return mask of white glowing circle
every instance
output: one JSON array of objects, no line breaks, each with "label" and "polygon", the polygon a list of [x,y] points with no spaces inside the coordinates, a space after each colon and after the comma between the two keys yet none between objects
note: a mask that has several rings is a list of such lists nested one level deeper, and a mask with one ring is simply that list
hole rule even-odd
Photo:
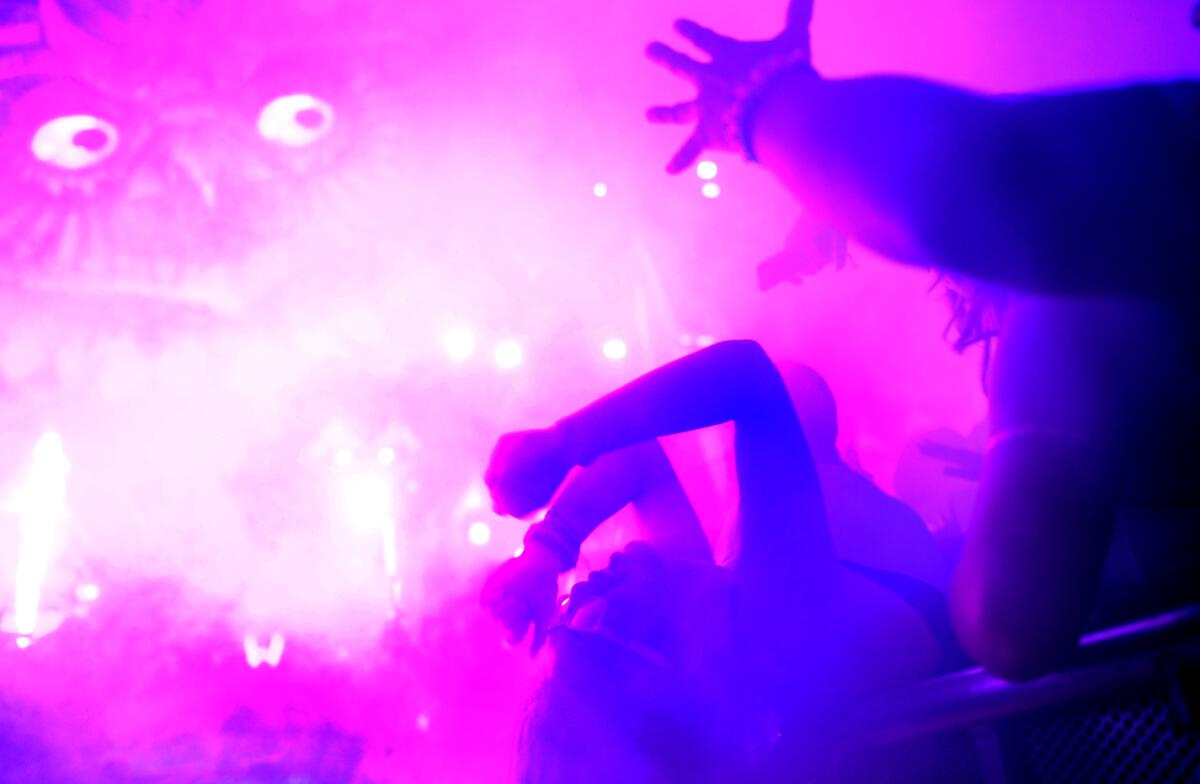
[{"label": "white glowing circle", "polygon": [[494,351],[494,360],[499,367],[506,370],[513,369],[519,366],[523,360],[523,349],[520,343],[514,339],[507,339],[500,342],[496,347]]},{"label": "white glowing circle", "polygon": [[379,463],[385,466],[391,466],[395,461],[396,457],[396,453],[394,449],[390,447],[383,447],[378,450],[376,458]]},{"label": "white glowing circle", "polygon": [[31,645],[32,641],[30,637],[26,636],[21,636],[16,639],[16,644],[18,648],[23,649],[27,649]]},{"label": "white glowing circle", "polygon": [[451,360],[457,362],[462,362],[468,359],[475,352],[476,340],[473,331],[466,327],[455,327],[445,334],[442,342],[444,351]]},{"label": "white glowing circle", "polygon": [[472,510],[482,509],[484,505],[484,490],[478,486],[473,486],[468,489],[461,502],[461,506],[465,509],[474,509]]},{"label": "white glowing circle", "polygon": [[598,198],[604,198],[608,193],[608,188],[606,184],[602,182],[597,182],[593,187],[593,194]]},{"label": "white glowing circle", "polygon": [[269,102],[261,111],[258,120],[259,133],[266,139],[290,147],[302,147],[310,145],[327,135],[333,127],[335,115],[332,106],[326,102],[309,94],[293,94],[279,97]]},{"label": "white glowing circle", "polygon": [[628,351],[627,346],[623,340],[617,339],[610,339],[603,344],[602,351],[604,356],[609,360],[618,361],[624,359],[627,355]]},{"label": "white glowing circle", "polygon": [[524,545],[518,545],[518,547],[514,550],[513,555],[514,558],[518,558],[522,556],[525,550]]},{"label": "white glowing circle", "polygon": [[119,145],[119,135],[115,127],[106,121],[90,115],[69,115],[53,119],[43,124],[35,133],[31,141],[31,151],[38,160],[66,169],[77,170],[98,164],[113,154]]},{"label": "white glowing circle", "polygon": [[415,722],[417,730],[421,732],[428,732],[430,725],[430,720],[427,714],[421,713],[416,718],[416,722]]},{"label": "white glowing circle", "polygon": [[99,599],[100,593],[99,585],[88,583],[77,586],[75,593],[77,599],[82,602],[93,602]]},{"label": "white glowing circle", "polygon": [[703,180],[711,180],[716,177],[718,170],[717,164],[709,160],[702,160],[696,164],[696,173],[699,178]]},{"label": "white glowing circle", "polygon": [[345,522],[360,530],[381,530],[393,516],[395,501],[391,477],[385,472],[377,470],[373,471],[351,471],[344,475],[338,477],[338,498],[341,514]]},{"label": "white glowing circle", "polygon": [[714,182],[705,182],[701,188],[701,192],[704,197],[710,199],[715,199],[719,197],[721,193],[720,186]]},{"label": "white glowing circle", "polygon": [[491,535],[491,528],[487,523],[480,521],[471,524],[468,530],[467,535],[471,544],[482,547],[486,545],[490,541]]}]

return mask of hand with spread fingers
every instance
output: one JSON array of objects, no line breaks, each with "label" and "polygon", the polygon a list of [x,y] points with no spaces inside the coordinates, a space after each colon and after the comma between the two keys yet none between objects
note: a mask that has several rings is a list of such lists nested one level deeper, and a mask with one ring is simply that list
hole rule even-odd
[{"label": "hand with spread fingers", "polygon": [[481,604],[507,629],[510,644],[519,645],[532,627],[531,655],[536,654],[546,640],[548,624],[554,613],[557,595],[557,578],[561,566],[554,553],[531,542],[520,555],[505,562],[495,569],[486,581],[481,596]]},{"label": "hand with spread fingers", "polygon": [[690,20],[677,20],[675,29],[709,57],[709,62],[700,62],[660,42],[651,43],[646,51],[648,58],[696,85],[697,95],[693,100],[674,105],[651,107],[647,113],[649,121],[661,124],[696,124],[692,134],[669,162],[666,170],[674,175],[687,169],[704,150],[730,151],[753,157],[742,134],[745,109],[768,76],[787,66],[810,62],[808,23],[811,13],[811,1],[792,3],[787,28],[778,37],[765,41],[740,41],[721,35]]}]

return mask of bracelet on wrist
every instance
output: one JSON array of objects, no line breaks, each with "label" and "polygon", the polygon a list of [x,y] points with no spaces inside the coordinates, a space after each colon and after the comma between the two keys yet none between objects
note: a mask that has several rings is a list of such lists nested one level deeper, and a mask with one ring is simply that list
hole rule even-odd
[{"label": "bracelet on wrist", "polygon": [[561,565],[560,571],[566,571],[575,567],[579,557],[579,544],[573,536],[551,521],[544,520],[528,528],[523,539],[526,549],[535,544],[548,550],[557,557]]},{"label": "bracelet on wrist", "polygon": [[746,79],[734,87],[734,99],[724,116],[723,121],[726,127],[726,135],[734,144],[739,153],[748,161],[757,162],[758,158],[752,144],[750,134],[755,116],[769,85],[779,75],[794,68],[802,70],[816,77],[816,73],[809,62],[807,53],[797,51],[765,59],[750,72]]}]

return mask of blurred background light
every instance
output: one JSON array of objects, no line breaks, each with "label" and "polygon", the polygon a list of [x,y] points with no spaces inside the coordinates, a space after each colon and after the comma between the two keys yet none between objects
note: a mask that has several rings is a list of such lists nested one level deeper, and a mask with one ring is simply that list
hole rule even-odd
[{"label": "blurred background light", "polygon": [[524,350],[520,342],[514,339],[506,339],[497,344],[494,351],[494,360],[498,367],[505,370],[510,370],[520,366],[524,358]]},{"label": "blurred background light", "polygon": [[602,347],[602,352],[605,358],[616,361],[626,358],[628,351],[626,343],[620,339],[613,338],[605,341]]},{"label": "blurred background light", "polygon": [[301,93],[281,96],[271,101],[261,110],[258,120],[259,133],[266,139],[290,147],[302,147],[310,145],[324,137],[332,130],[334,123],[334,110],[330,104],[311,95]]},{"label": "blurred background light", "polygon": [[47,122],[37,129],[31,141],[32,154],[39,160],[64,169],[77,170],[96,165],[112,155],[118,149],[119,135],[114,125],[93,115],[79,114],[58,117]]}]

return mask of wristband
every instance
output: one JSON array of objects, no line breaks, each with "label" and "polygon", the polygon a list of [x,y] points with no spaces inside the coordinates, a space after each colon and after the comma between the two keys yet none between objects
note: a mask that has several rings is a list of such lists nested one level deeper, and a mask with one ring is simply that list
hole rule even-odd
[{"label": "wristband", "polygon": [[750,133],[753,120],[768,86],[779,74],[795,67],[802,67],[802,70],[815,77],[816,73],[809,62],[806,52],[796,51],[766,59],[752,69],[746,79],[733,88],[734,99],[723,117],[726,137],[730,139],[747,161],[757,162],[758,158],[751,144]]},{"label": "wristband", "polygon": [[532,526],[528,529],[524,537],[524,543],[527,548],[532,544],[536,543],[550,551],[560,560],[562,567],[561,571],[568,571],[576,566],[579,556],[580,544],[575,536],[563,524],[557,524],[554,517],[549,513],[543,521]]}]

